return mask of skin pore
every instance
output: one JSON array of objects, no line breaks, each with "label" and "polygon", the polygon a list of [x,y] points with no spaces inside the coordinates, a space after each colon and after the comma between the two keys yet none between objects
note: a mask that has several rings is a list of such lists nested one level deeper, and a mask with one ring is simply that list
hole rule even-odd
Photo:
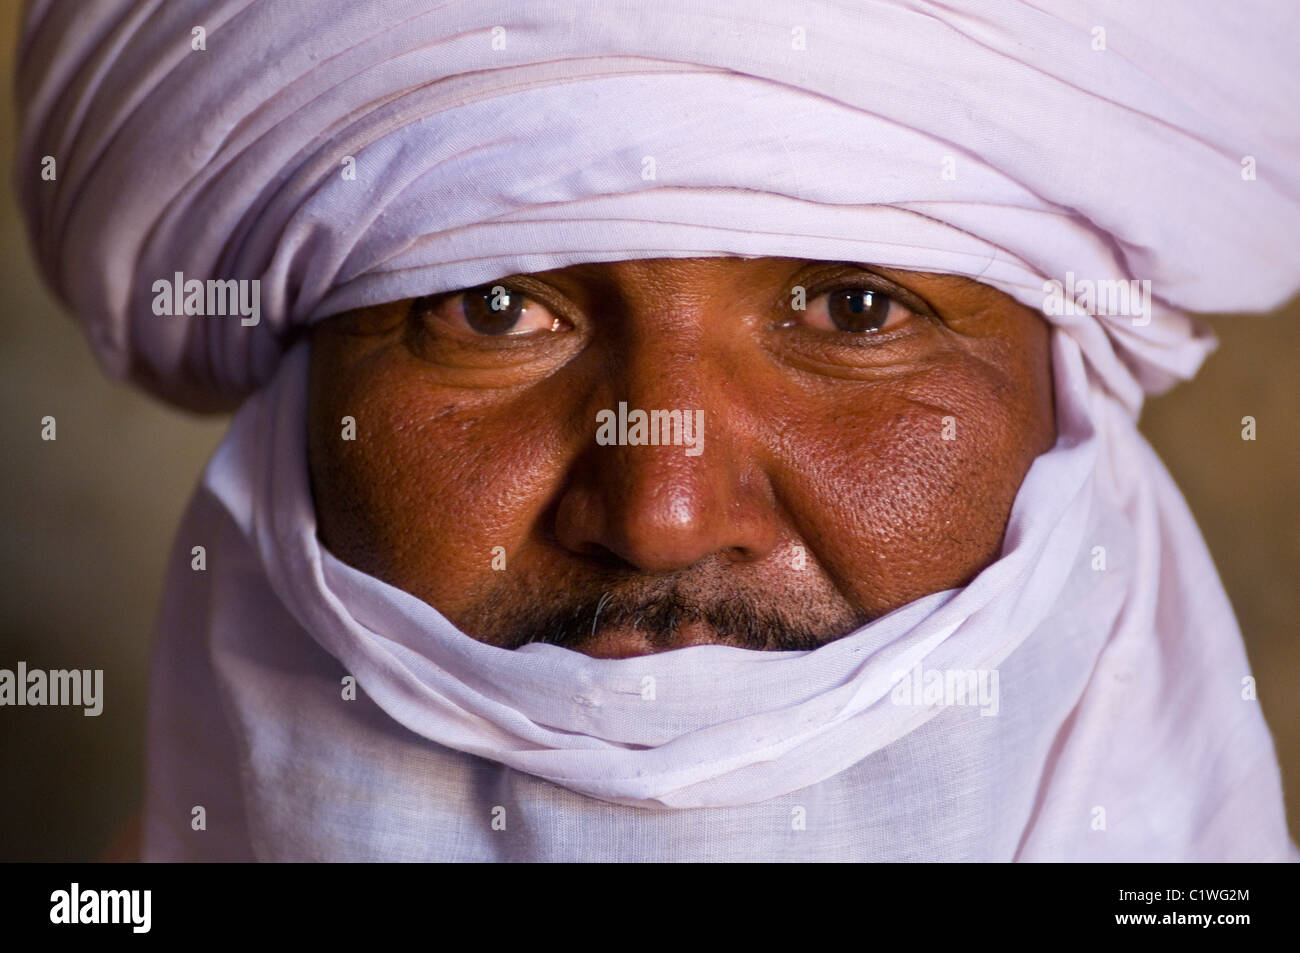
[{"label": "skin pore", "polygon": [[[480,288],[372,307],[329,318],[312,329],[308,457],[321,541],[338,559],[424,600],[475,639],[511,649],[532,640],[553,642],[595,657],[621,658],[707,643],[771,650],[816,648],[924,595],[964,585],[999,555],[1013,499],[1032,460],[1055,443],[1048,324],[1041,315],[994,289],[965,278],[787,258],[715,258],[589,263],[493,281]],[[605,445],[597,441],[598,413],[634,409],[704,413],[699,453],[683,445]],[[355,418],[355,439],[343,440],[342,417]]]}]

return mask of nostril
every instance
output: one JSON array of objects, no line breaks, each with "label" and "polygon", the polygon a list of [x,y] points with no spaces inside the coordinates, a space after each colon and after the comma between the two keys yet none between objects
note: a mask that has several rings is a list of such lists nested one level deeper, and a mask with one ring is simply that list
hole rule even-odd
[{"label": "nostril", "polygon": [[584,541],[573,547],[567,547],[571,553],[588,560],[594,564],[594,568],[614,573],[635,572],[637,567],[613,550],[595,541]]}]

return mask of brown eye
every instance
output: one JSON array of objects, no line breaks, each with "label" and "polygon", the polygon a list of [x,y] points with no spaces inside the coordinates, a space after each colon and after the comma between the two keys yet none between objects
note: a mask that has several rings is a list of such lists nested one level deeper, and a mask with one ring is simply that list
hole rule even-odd
[{"label": "brown eye", "polygon": [[473,289],[464,293],[463,308],[467,324],[478,333],[492,335],[511,333],[524,315],[526,304],[525,296],[501,284]]},{"label": "brown eye", "polygon": [[873,334],[893,327],[905,321],[913,313],[885,292],[866,288],[847,288],[829,291],[809,303],[806,320],[810,326],[823,330],[852,333]]},{"label": "brown eye", "polygon": [[551,313],[548,309],[519,290],[500,282],[471,288],[442,300],[416,299],[412,310],[456,331],[471,336],[511,336],[543,331],[558,331],[568,329],[568,323]]}]

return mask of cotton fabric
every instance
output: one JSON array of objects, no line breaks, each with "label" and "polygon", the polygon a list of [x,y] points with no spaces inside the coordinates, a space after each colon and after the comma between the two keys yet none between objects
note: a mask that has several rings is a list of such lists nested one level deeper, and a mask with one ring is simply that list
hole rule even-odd
[{"label": "cotton fabric", "polygon": [[[1210,3],[1091,4],[773,3],[442,3],[384,0],[339,4],[107,1],[88,5],[30,4],[22,41],[20,183],[37,257],[109,369],[185,406],[245,400],[182,525],[160,625],[151,710],[147,858],[354,859],[1283,859],[1290,853],[1273,744],[1256,702],[1242,697],[1249,669],[1229,604],[1186,505],[1134,424],[1143,397],[1193,375],[1214,341],[1185,309],[1272,308],[1300,285],[1291,245],[1300,231],[1300,139],[1294,121],[1296,12],[1246,3],[1227,23]],[[341,311],[585,261],[714,255],[786,255],[969,275],[1040,309],[1049,279],[1150,280],[1151,322],[1113,314],[1051,314],[1059,441],[1025,476],[999,558],[964,589],[929,595],[813,653],[762,653],[708,645],[639,659],[597,660],[546,644],[509,652],[475,642],[422,602],[340,563],[317,542],[304,453],[306,325]],[[154,315],[152,283],[175,274],[260,281],[262,322]],[[915,665],[934,670],[999,670],[1002,699],[993,718],[970,706],[895,704],[890,693]],[[208,803],[213,836],[197,837],[187,822],[192,804]],[[37,179],[45,154],[60,163],[55,183]],[[192,572],[188,552],[206,546],[208,571]],[[338,688],[348,674],[361,690],[348,702]],[[191,48],[193,26],[205,27],[206,51]]]}]

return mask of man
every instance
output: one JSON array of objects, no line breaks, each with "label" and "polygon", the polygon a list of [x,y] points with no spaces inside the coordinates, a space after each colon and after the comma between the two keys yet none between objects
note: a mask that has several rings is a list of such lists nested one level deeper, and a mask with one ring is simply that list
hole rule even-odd
[{"label": "man", "polygon": [[[180,527],[155,657],[143,854],[147,859],[1156,859],[1282,859],[1292,856],[1268,727],[1240,690],[1248,670],[1233,616],[1190,513],[1134,424],[1143,396],[1193,374],[1213,342],[1183,309],[1269,308],[1300,284],[1282,245],[1300,226],[1296,146],[1284,123],[1297,84],[1272,10],[1227,35],[1207,4],[1168,42],[1167,4],[1094,10],[1099,22],[997,3],[966,14],[927,4],[417,4],[372,0],[302,18],[288,2],[105,3],[87,8],[33,3],[23,43],[23,196],[48,275],[83,321],[108,368],[185,407],[241,406]],[[42,188],[43,157],[63,171]]]}]

